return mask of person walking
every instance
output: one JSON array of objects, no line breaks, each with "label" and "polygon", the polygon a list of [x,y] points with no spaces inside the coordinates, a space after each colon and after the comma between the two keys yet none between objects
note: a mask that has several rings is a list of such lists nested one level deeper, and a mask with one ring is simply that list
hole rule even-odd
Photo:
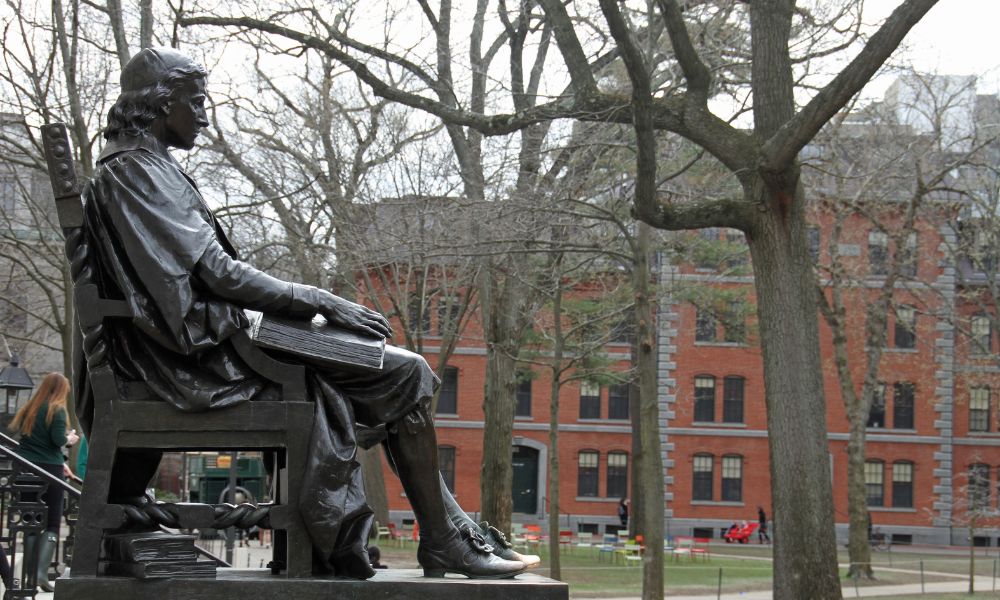
[{"label": "person walking", "polygon": [[758,533],[758,540],[760,544],[771,542],[767,529],[767,516],[762,506],[758,506],[758,520],[759,524]]},{"label": "person walking", "polygon": [[621,498],[618,508],[618,515],[622,529],[627,529],[628,525],[629,513],[629,500],[626,498]]},{"label": "person walking", "polygon": [[[37,465],[56,478],[63,479],[71,474],[62,452],[63,446],[73,446],[79,438],[74,429],[67,431],[67,416],[66,403],[70,388],[69,380],[61,374],[55,372],[47,374],[30,400],[16,412],[9,429],[20,434],[19,455]],[[38,558],[36,583],[43,591],[52,592],[54,587],[48,579],[48,568],[53,558],[57,543],[62,515],[63,489],[56,485],[49,485],[41,498],[47,507],[46,527],[40,538],[36,535],[26,536],[24,542],[24,557],[36,554]]]}]

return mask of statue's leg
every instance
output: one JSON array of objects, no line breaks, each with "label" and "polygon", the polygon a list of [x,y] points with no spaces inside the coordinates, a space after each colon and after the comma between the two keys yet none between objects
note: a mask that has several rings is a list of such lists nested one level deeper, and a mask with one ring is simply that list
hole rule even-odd
[{"label": "statue's leg", "polygon": [[526,568],[524,563],[502,559],[492,554],[493,549],[480,534],[478,528],[465,527],[460,530],[450,519],[443,498],[445,489],[439,476],[436,435],[425,407],[421,406],[390,427],[387,445],[392,460],[420,527],[420,545],[418,551],[418,560],[427,576],[442,577],[447,571],[477,578],[501,578],[514,576]]},{"label": "statue's leg", "polygon": [[477,523],[461,508],[441,477],[440,485],[442,492],[442,497],[448,516],[458,529],[470,527],[484,537],[493,548],[493,554],[503,559],[521,562],[529,569],[537,567],[540,563],[540,557],[536,555],[524,555],[516,551],[503,533],[485,521]]}]

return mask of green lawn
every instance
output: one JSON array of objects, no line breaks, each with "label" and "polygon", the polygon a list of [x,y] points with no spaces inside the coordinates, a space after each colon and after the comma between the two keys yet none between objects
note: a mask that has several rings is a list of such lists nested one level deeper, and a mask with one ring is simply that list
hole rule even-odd
[{"label": "green lawn", "polygon": [[[734,593],[770,589],[772,576],[771,551],[770,546],[713,544],[709,561],[684,559],[678,561],[666,560],[664,566],[665,594],[669,596],[687,594],[712,594],[718,589],[720,572],[722,593]],[[642,570],[640,565],[624,566],[598,560],[596,550],[579,548],[561,555],[562,579],[570,585],[571,596],[579,598],[637,596],[641,594]],[[956,579],[947,574],[964,575],[968,570],[967,554],[918,552],[905,549],[890,553],[882,552],[873,553],[877,581],[858,581],[859,587],[919,582],[920,561],[924,564],[924,581],[928,583]],[[394,568],[417,568],[416,551],[412,545],[406,548],[382,547],[383,562]],[[985,576],[993,574],[994,556],[977,555],[977,574]],[[542,567],[532,571],[540,575],[549,576],[548,548],[542,548]],[[921,600],[969,598],[968,594],[920,595]],[[990,592],[972,596],[978,598],[999,598]],[[843,564],[847,561],[846,551],[839,558]],[[851,582],[845,579],[845,589],[850,590]],[[846,569],[841,569],[841,576],[846,578]],[[904,600],[909,597],[896,596],[896,600]],[[844,596],[851,597],[849,590]]]}]

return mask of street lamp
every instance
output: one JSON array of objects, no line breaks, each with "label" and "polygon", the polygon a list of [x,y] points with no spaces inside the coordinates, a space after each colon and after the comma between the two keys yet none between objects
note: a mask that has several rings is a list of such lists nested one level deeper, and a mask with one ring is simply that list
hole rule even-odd
[{"label": "street lamp", "polygon": [[[5,420],[9,420],[17,410],[26,400],[34,386],[33,382],[27,370],[19,366],[19,356],[15,353],[10,353],[9,365],[0,370],[0,392],[3,396],[3,403],[0,407],[0,414]],[[23,400],[20,394],[26,392]]]}]

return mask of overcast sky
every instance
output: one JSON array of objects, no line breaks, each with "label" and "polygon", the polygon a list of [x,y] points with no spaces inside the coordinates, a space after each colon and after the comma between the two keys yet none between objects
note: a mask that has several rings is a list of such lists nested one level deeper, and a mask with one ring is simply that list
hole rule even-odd
[{"label": "overcast sky", "polygon": [[[1000,0],[941,0],[913,29],[903,42],[905,46],[893,57],[911,61],[919,71],[959,75],[976,75],[980,77],[979,93],[1000,93],[1000,8]],[[901,0],[865,0],[866,22],[882,21]],[[867,94],[880,97],[892,78],[881,78],[866,89]]]}]

